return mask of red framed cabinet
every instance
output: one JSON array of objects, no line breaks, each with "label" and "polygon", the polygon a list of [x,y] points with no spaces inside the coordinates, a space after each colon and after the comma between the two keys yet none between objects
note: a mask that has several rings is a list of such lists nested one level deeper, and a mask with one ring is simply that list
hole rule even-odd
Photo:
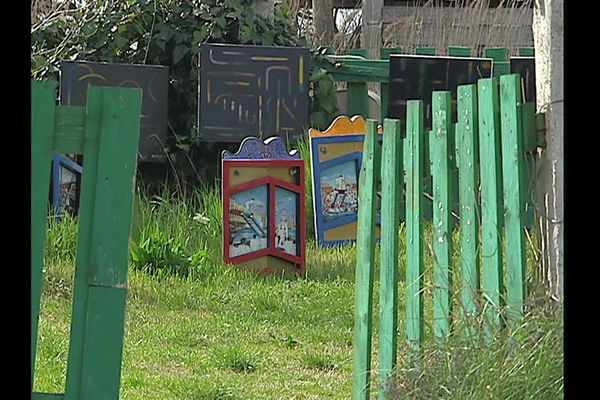
[{"label": "red framed cabinet", "polygon": [[276,136],[263,141],[253,137],[248,137],[243,140],[237,153],[223,152],[222,161],[223,245],[223,254],[225,262],[263,273],[275,273],[284,271],[301,274],[305,271],[305,166],[297,151],[287,152],[283,140]]}]

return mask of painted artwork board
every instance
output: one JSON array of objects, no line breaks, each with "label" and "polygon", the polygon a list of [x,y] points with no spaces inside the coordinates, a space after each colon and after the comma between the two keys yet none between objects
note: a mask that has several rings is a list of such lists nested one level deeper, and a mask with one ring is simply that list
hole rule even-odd
[{"label": "painted artwork board", "polygon": [[78,215],[80,192],[80,187],[82,167],[73,160],[61,154],[54,154],[52,160],[52,209],[55,216],[59,218],[66,215],[74,216]]},{"label": "painted artwork board", "polygon": [[222,156],[223,224],[224,228],[223,247],[223,255],[225,262],[262,273],[287,272],[299,274],[304,273],[305,259],[305,228],[304,161],[300,159],[297,151],[288,152],[282,139],[278,137],[270,138],[264,142],[254,137],[246,137],[237,153],[224,152]]},{"label": "painted artwork board", "polygon": [[60,79],[60,104],[70,106],[86,106],[88,85],[104,87],[130,87],[142,89],[142,105],[140,125],[140,134],[138,150],[138,160],[145,162],[166,162],[166,155],[164,149],[167,142],[167,127],[169,71],[168,66],[78,61],[63,61],[61,62]]},{"label": "painted artwork board", "polygon": [[[406,120],[406,105],[408,100],[419,99],[423,100],[424,106],[424,130],[430,130],[432,126],[431,110],[432,92],[437,91],[450,91],[452,99],[457,99],[456,89],[459,85],[470,84],[476,84],[479,79],[492,77],[493,60],[489,58],[431,56],[418,55],[391,54],[390,59],[388,118],[399,119],[403,125]],[[456,107],[456,102],[451,103],[452,122],[457,120]]]},{"label": "painted artwork board", "polygon": [[311,57],[308,48],[290,47],[277,47],[219,44],[204,44],[201,50],[199,72],[199,120],[198,125],[202,139],[211,142],[240,142],[244,137],[253,136],[262,139],[272,136],[279,136],[289,143],[294,143],[301,137],[308,126],[309,105],[308,84]]},{"label": "painted artwork board", "polygon": [[[319,246],[332,246],[348,244],[355,242],[357,233],[357,224],[359,177],[362,160],[364,137],[367,123],[363,117],[358,115],[351,118],[347,116],[338,116],[324,132],[314,129],[309,130],[313,200],[314,222],[317,242]],[[376,224],[380,224],[380,201],[377,201],[377,217]],[[377,132],[382,133],[381,126]],[[378,138],[381,143],[382,135]]]}]

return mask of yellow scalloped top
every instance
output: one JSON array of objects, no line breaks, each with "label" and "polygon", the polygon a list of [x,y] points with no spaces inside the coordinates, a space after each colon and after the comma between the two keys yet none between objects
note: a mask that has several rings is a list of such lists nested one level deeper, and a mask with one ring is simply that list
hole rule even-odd
[{"label": "yellow scalloped top", "polygon": [[[361,115],[357,115],[350,117],[342,115],[336,117],[329,127],[324,131],[320,131],[311,127],[308,132],[309,137],[320,137],[327,136],[329,137],[339,135],[364,134],[366,130],[366,121]],[[378,124],[378,134],[383,132],[382,126]]]}]

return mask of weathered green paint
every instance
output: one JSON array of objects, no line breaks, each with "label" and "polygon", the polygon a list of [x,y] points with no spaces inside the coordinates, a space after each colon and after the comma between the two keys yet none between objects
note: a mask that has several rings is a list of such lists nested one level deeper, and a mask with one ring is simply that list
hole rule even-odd
[{"label": "weathered green paint", "polygon": [[391,374],[396,364],[397,335],[398,285],[398,257],[399,253],[398,240],[398,231],[400,204],[400,190],[402,183],[402,143],[400,127],[400,121],[396,119],[385,119],[382,150],[381,171],[381,189],[382,193],[381,208],[381,260],[380,283],[380,312],[379,347],[379,375],[380,389],[378,393],[378,399],[383,400],[389,397],[389,390],[392,377]]},{"label": "weathered green paint", "polygon": [[484,52],[486,58],[493,58],[493,65],[492,72],[494,77],[510,73],[510,63],[508,60],[508,53],[506,48],[486,48]]},{"label": "weathered green paint", "polygon": [[418,55],[427,55],[434,56],[438,53],[437,52],[436,48],[432,47],[416,47],[415,50],[415,54]]},{"label": "weathered green paint", "polygon": [[31,323],[31,391],[33,388],[35,365],[39,312],[41,295],[46,227],[46,220],[48,213],[48,190],[50,186],[50,172],[53,138],[53,127],[56,113],[55,98],[57,83],[52,81],[43,82],[31,80],[31,87],[31,210]]},{"label": "weathered green paint", "polygon": [[535,51],[534,47],[520,47],[518,53],[520,57],[534,57],[535,55]]},{"label": "weathered green paint", "polygon": [[97,179],[97,168],[99,148],[99,140],[102,111],[101,94],[96,91],[88,91],[86,110],[86,118],[84,132],[84,163],[81,181],[77,253],[73,289],[72,317],[69,346],[65,396],[67,400],[78,398],[81,392],[82,365],[87,317],[88,291],[88,272],[92,242],[92,231],[94,223],[93,214],[95,206]]},{"label": "weathered green paint", "polygon": [[60,106],[56,108],[56,121],[54,129],[54,142],[53,147],[55,152],[62,153],[79,154],[83,154],[85,120],[86,118],[85,107],[65,106]]},{"label": "weathered green paint", "polygon": [[[126,288],[89,285],[87,321],[82,368],[80,399],[118,399],[119,395],[120,378],[123,343],[123,333],[127,292]],[[127,246],[129,242],[124,242],[121,247]]]},{"label": "weathered green paint", "polygon": [[524,165],[521,178],[524,191],[525,211],[525,226],[529,229],[533,228],[535,221],[534,205],[535,203],[535,170],[537,155],[537,136],[535,120],[535,104],[532,102],[527,102],[520,105],[520,109],[522,124],[523,143],[524,161]]},{"label": "weathered green paint", "polygon": [[461,289],[462,311],[464,316],[469,317],[474,316],[477,311],[475,299],[479,292],[479,266],[478,243],[479,238],[478,185],[478,124],[477,91],[476,85],[472,84],[457,87],[457,94],[458,98],[457,111],[458,120],[456,134],[456,149],[458,154],[459,176],[460,221],[461,267]]},{"label": "weathered green paint", "polygon": [[[381,112],[380,121],[382,121],[386,118],[388,114],[389,98],[389,84],[386,80],[386,82],[381,82],[380,87],[381,108]],[[380,58],[383,60],[389,60],[391,54],[402,54],[402,48],[382,48],[380,51]]]},{"label": "weathered green paint", "polygon": [[470,57],[471,55],[471,48],[467,47],[457,46],[450,46],[448,49],[448,54],[449,56],[458,57]]},{"label": "weathered green paint", "polygon": [[[500,315],[501,297],[503,292],[502,267],[501,226],[500,222],[502,209],[501,195],[502,191],[501,180],[500,135],[500,124],[498,86],[498,77],[478,80],[478,87],[480,166],[481,185],[482,245],[482,278],[486,315],[492,326],[499,327],[501,323]],[[492,330],[488,326],[487,333],[488,340],[491,336]]]},{"label": "weathered green paint", "polygon": [[449,91],[433,91],[432,96],[432,121],[431,150],[433,197],[433,218],[434,230],[433,243],[434,263],[433,267],[434,283],[433,303],[434,307],[433,336],[437,339],[443,339],[449,334],[451,318],[452,259],[451,255],[452,237],[450,185],[450,163],[449,159],[452,150],[449,144],[449,137],[451,129],[451,95]]},{"label": "weathered green paint", "polygon": [[524,168],[523,163],[523,142],[521,113],[518,105],[521,98],[520,76],[515,74],[500,76],[500,95],[502,155],[502,173],[505,181],[503,185],[506,241],[507,294],[506,301],[509,320],[515,322],[522,318],[524,311],[525,289],[525,270],[526,254],[524,238],[524,210],[525,200],[522,176]]},{"label": "weathered green paint", "polygon": [[368,400],[370,388],[369,382],[371,367],[372,304],[374,262],[375,264],[375,241],[376,191],[380,162],[380,146],[377,139],[377,121],[367,118],[363,157],[359,179],[359,203],[357,237],[357,258],[355,278],[355,313],[353,347],[353,367],[352,400]]},{"label": "weathered green paint", "polygon": [[[366,119],[369,115],[367,82],[348,82],[347,86],[348,96],[347,95],[348,103],[348,113],[350,116],[357,115],[361,115]],[[354,49],[348,51],[347,54],[352,55],[356,55],[368,58],[368,50],[364,49]]]},{"label": "weathered green paint", "polygon": [[31,399],[34,400],[60,400],[64,399],[64,394],[49,393],[45,393],[34,392],[32,395]]},{"label": "weathered green paint", "polygon": [[[88,326],[92,311],[88,296],[91,292],[90,285],[126,289],[126,281],[129,237],[131,225],[133,194],[133,184],[136,164],[135,160],[139,135],[141,104],[141,91],[124,91],[120,88],[102,88],[90,87],[88,94],[87,116],[85,133],[86,137],[84,152],[85,165],[82,180],[82,186],[79,239],[85,244],[79,247],[75,278],[71,336],[69,355],[69,368],[67,372],[66,399],[78,399],[90,390],[84,383],[88,382],[85,373],[95,361],[87,357],[91,346],[97,346],[93,339],[92,327]],[[104,351],[107,358],[113,360],[112,367],[106,370],[104,375],[93,378],[103,386],[116,387],[118,395],[122,342],[105,340]],[[104,314],[109,325],[106,329],[114,331],[123,336],[123,325],[112,324],[112,314],[124,314],[124,303],[122,308],[116,308]],[[104,153],[99,158],[98,149],[112,149],[111,154]],[[117,375],[116,383],[106,383],[114,381],[115,370]],[[122,207],[116,208],[117,203]]]},{"label": "weathered green paint", "polygon": [[78,242],[73,295],[73,307],[65,394],[32,393],[33,399],[118,399],[126,293],[126,277],[134,182],[141,110],[141,89],[89,87],[87,107],[61,107],[55,105],[56,82],[32,82],[32,249],[32,363],[31,384],[33,389],[36,343],[45,231],[46,225],[50,162],[53,152],[71,152],[84,155],[85,164],[83,171],[80,202]]},{"label": "weathered green paint", "polygon": [[424,162],[423,158],[424,148],[424,133],[423,100],[408,100],[407,105],[407,117],[408,161],[406,167],[406,219],[407,245],[406,288],[406,324],[407,340],[417,347],[423,339],[423,298],[421,289],[423,284],[423,260],[422,256],[423,248],[422,236],[423,206],[423,176]]}]

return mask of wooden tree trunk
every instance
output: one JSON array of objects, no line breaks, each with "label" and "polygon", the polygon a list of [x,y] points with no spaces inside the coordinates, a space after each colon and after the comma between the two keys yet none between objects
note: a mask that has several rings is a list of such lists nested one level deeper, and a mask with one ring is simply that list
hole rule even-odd
[{"label": "wooden tree trunk", "polygon": [[557,299],[563,299],[564,243],[564,228],[563,224],[564,206],[564,172],[563,165],[564,161],[563,88],[563,36],[563,0],[536,0],[533,18],[533,30],[535,47],[537,111],[546,113],[546,138],[547,146],[539,155],[538,165],[537,196],[536,201],[541,238],[542,252],[542,266],[543,275],[549,285],[550,293]]},{"label": "wooden tree trunk", "polygon": [[313,20],[315,31],[315,35],[314,44],[319,45],[331,45],[333,40],[335,29],[335,23],[333,15],[333,0],[312,0]]},{"label": "wooden tree trunk", "polygon": [[271,21],[275,20],[274,19],[274,0],[252,0],[252,4],[257,13],[257,14],[261,15]]},{"label": "wooden tree trunk", "polygon": [[382,14],[384,2],[383,0],[371,0],[369,1],[363,1],[362,6],[362,47],[367,49],[369,53],[369,58],[374,59],[379,59],[379,54],[382,42],[383,22]]}]

